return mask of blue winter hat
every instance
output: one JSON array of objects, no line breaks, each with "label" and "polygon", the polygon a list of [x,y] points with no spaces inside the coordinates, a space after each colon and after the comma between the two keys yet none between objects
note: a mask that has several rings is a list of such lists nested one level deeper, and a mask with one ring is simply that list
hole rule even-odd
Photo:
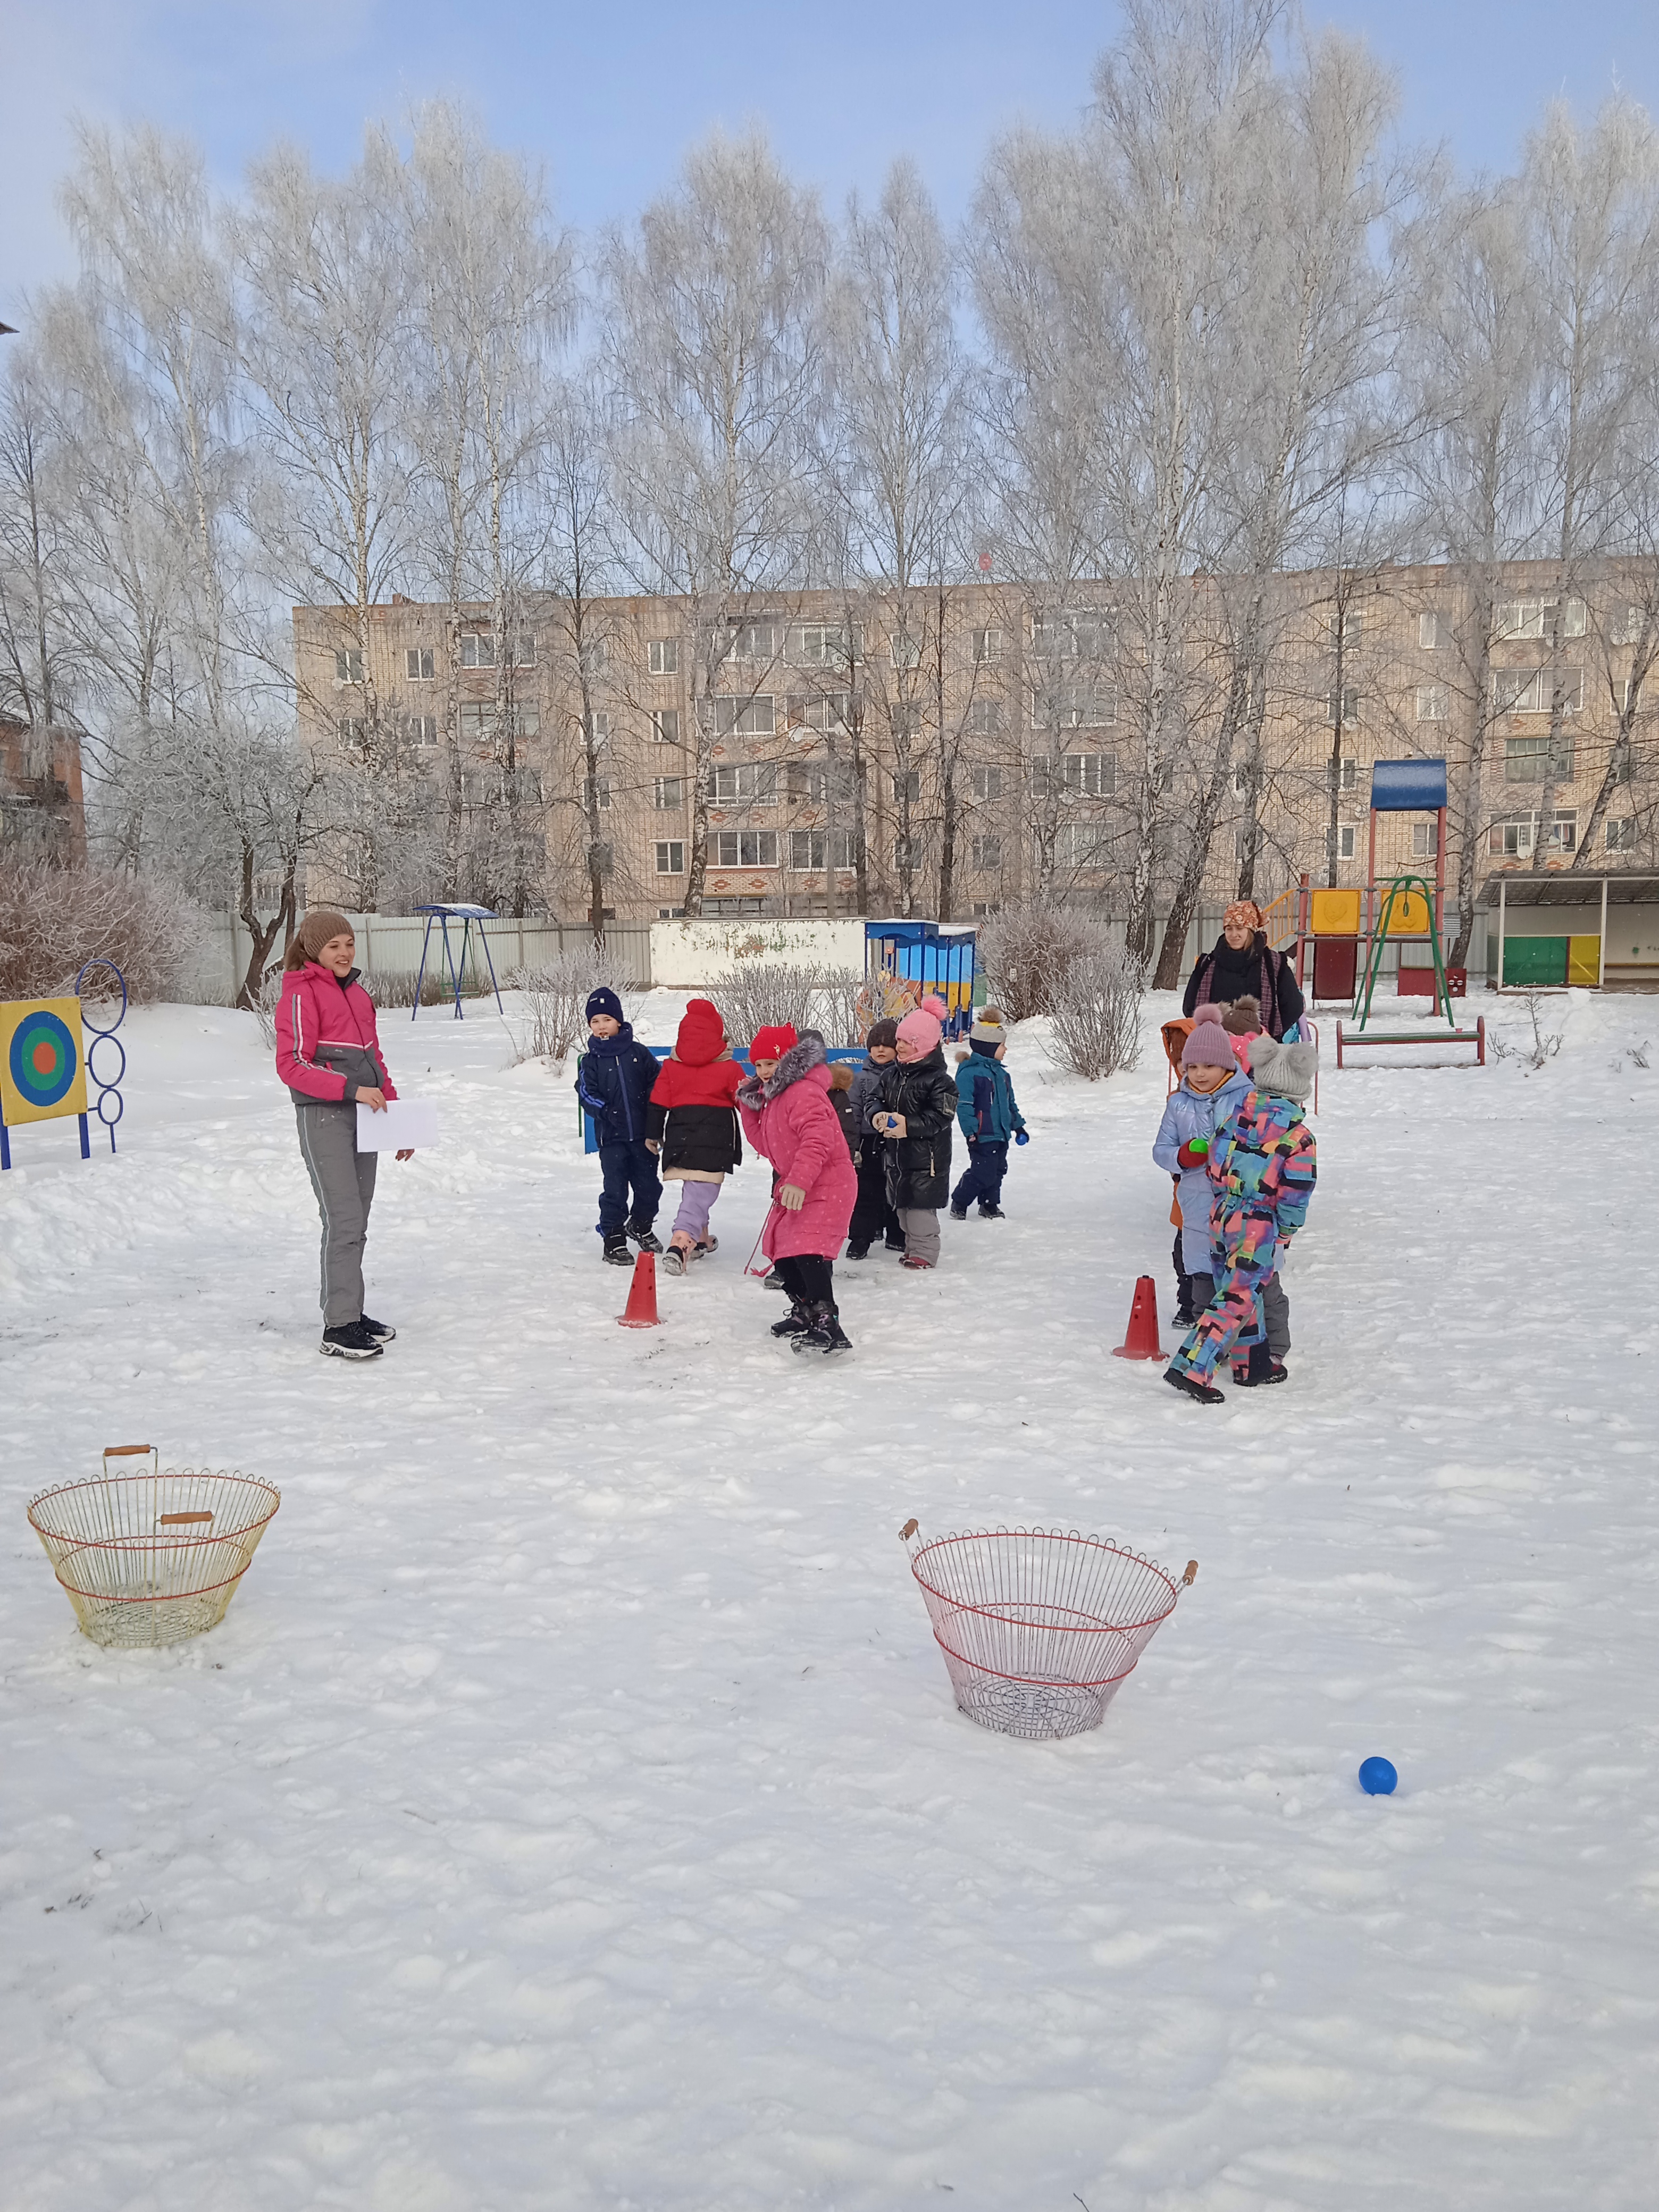
[{"label": "blue winter hat", "polygon": [[592,991],[587,999],[585,1010],[585,1018],[590,1022],[596,1016],[606,1016],[621,1024],[624,1018],[622,1004],[617,994],[607,987],[600,987]]}]

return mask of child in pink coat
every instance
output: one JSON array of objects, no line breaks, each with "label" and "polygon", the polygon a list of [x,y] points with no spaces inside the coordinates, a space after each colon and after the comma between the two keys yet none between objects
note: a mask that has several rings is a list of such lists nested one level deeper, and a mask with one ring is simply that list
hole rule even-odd
[{"label": "child in pink coat", "polygon": [[761,1030],[750,1048],[754,1073],[736,1093],[745,1134],[755,1149],[772,1162],[776,1178],[774,1200],[760,1242],[791,1297],[791,1312],[772,1328],[774,1336],[793,1338],[794,1352],[830,1355],[852,1349],[841,1327],[833,1290],[833,1257],[845,1239],[857,1193],[857,1176],[836,1113],[829,1098],[830,1079],[823,1039],[811,1030],[799,1037],[791,1025]]}]

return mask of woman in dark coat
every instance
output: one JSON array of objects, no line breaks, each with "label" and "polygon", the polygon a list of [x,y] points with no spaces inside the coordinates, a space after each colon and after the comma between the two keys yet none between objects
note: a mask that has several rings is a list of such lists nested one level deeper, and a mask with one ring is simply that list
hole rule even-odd
[{"label": "woman in dark coat", "polygon": [[1183,1014],[1190,1018],[1202,1004],[1225,1006],[1247,994],[1259,1000],[1263,1025],[1275,1039],[1281,1039],[1303,1014],[1306,1003],[1289,961],[1267,945],[1261,909],[1252,900],[1239,900],[1225,908],[1223,935],[1212,950],[1199,956],[1183,997]]}]

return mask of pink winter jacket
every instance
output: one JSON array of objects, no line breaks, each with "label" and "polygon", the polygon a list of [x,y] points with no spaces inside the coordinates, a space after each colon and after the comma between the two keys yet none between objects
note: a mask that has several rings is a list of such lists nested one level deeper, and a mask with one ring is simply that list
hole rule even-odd
[{"label": "pink winter jacket", "polygon": [[281,1079],[298,1097],[328,1103],[354,1103],[360,1087],[379,1087],[389,1100],[397,1097],[379,1045],[374,1004],[357,980],[359,971],[352,969],[343,981],[319,963],[310,962],[285,973],[275,1018],[276,1067]]},{"label": "pink winter jacket", "polygon": [[829,1102],[830,1072],[822,1042],[809,1036],[784,1054],[769,1085],[750,1078],[737,1094],[744,1131],[753,1147],[774,1164],[778,1185],[793,1184],[805,1190],[805,1201],[799,1212],[787,1212],[775,1200],[762,1234],[761,1248],[771,1261],[805,1255],[835,1256],[845,1239],[857,1193],[857,1176],[836,1113]]}]

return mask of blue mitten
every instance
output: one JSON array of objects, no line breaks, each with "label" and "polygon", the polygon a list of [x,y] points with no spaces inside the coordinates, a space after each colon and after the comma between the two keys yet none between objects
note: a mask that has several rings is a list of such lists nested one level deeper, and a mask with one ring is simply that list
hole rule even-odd
[{"label": "blue mitten", "polygon": [[1029,1131],[1022,1127],[1015,1133],[1015,1141],[1017,1146],[1023,1146],[1029,1143],[1030,1139]]}]

